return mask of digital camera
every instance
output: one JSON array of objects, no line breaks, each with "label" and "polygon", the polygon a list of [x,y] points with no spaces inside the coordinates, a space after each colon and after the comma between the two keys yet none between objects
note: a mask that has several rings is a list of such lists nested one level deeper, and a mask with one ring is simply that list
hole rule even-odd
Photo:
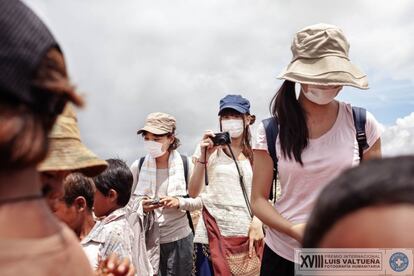
[{"label": "digital camera", "polygon": [[210,138],[213,142],[215,147],[216,146],[227,145],[231,143],[231,138],[229,132],[219,132],[221,133],[217,133],[213,134],[216,136]]},{"label": "digital camera", "polygon": [[155,198],[149,203],[152,205],[159,205],[160,203],[160,199],[159,198]]}]

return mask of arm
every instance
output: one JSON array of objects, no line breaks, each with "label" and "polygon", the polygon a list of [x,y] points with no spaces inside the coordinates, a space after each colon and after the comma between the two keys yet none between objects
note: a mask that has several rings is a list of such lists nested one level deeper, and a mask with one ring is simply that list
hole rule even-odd
[{"label": "arm", "polygon": [[252,200],[252,209],[255,216],[268,226],[275,229],[280,232],[284,233],[301,242],[302,235],[304,228],[304,224],[295,225],[284,218],[276,211],[268,200],[269,193],[273,179],[273,162],[266,150],[254,150],[253,180],[251,202]]},{"label": "arm", "polygon": [[201,158],[197,161],[195,163],[194,169],[189,182],[188,192],[190,197],[195,198],[200,194],[203,188],[204,184],[204,169],[205,171],[204,164],[200,163],[201,162],[205,162],[204,157],[199,157]]},{"label": "arm", "polygon": [[375,118],[371,113],[367,111],[366,116],[366,123],[365,125],[367,141],[370,147],[368,149],[364,151],[362,159],[367,160],[376,158],[380,158],[382,157],[381,150],[381,142],[380,138],[381,132],[381,128],[379,124]]},{"label": "arm", "polygon": [[214,133],[211,131],[206,131],[200,144],[200,149],[201,155],[195,163],[192,175],[189,182],[188,192],[190,197],[194,198],[198,196],[201,192],[203,188],[204,184],[204,175],[205,165],[204,163],[209,160],[211,154],[215,152],[217,148],[214,146],[212,141],[209,137],[214,137]]},{"label": "arm", "polygon": [[201,197],[191,198],[184,198],[180,197],[179,200],[179,208],[180,210],[191,211],[189,212],[202,209],[203,205],[203,203]]},{"label": "arm", "polygon": [[382,158],[381,145],[381,140],[379,137],[376,142],[365,152],[363,154],[363,160],[367,160],[372,159]]},{"label": "arm", "polygon": [[263,225],[261,221],[255,216],[253,216],[253,218],[250,224],[248,232],[249,242],[249,257],[253,257],[253,253],[254,243],[257,242],[262,243],[263,237],[264,239]]}]

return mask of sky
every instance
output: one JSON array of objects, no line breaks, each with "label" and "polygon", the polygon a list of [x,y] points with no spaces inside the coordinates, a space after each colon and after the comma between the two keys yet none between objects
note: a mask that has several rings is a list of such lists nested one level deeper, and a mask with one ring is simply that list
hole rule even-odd
[{"label": "sky", "polygon": [[346,87],[341,92],[338,99],[367,109],[375,116],[383,130],[382,141],[384,155],[414,154],[414,41],[414,1],[356,0],[343,1],[305,0],[278,1],[274,0],[187,0],[153,0],[149,1],[137,0],[25,0],[38,13],[52,30],[64,51],[72,81],[84,96],[88,106],[78,113],[83,142],[102,158],[120,157],[130,163],[144,154],[142,139],[136,135],[136,130],[142,127],[147,114],[158,111],[170,113],[176,117],[178,136],[182,142],[181,153],[192,154],[205,129],[218,130],[218,101],[227,94],[240,94],[250,100],[252,113],[260,120],[269,116],[269,102],[282,82],[276,78],[291,59],[290,45],[295,32],[306,26],[321,22],[337,25],[344,31],[350,43],[350,60],[368,75],[370,89],[366,91]]}]

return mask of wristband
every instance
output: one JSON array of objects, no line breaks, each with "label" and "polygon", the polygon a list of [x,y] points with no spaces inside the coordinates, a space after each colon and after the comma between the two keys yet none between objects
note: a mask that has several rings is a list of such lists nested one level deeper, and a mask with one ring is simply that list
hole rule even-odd
[{"label": "wristband", "polygon": [[204,161],[200,161],[200,159],[197,159],[197,162],[201,164],[206,165],[209,163],[206,161],[202,162]]}]

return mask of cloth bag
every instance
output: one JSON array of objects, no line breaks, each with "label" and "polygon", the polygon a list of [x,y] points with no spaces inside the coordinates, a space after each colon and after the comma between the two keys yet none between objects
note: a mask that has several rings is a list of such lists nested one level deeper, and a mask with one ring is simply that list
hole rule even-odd
[{"label": "cloth bag", "polygon": [[263,242],[259,246],[256,242],[254,249],[254,253],[250,259],[249,254],[249,237],[234,236],[226,237],[222,236],[215,219],[204,206],[202,213],[208,236],[210,252],[214,273],[215,276],[255,276],[260,274],[261,257],[263,250]]}]

